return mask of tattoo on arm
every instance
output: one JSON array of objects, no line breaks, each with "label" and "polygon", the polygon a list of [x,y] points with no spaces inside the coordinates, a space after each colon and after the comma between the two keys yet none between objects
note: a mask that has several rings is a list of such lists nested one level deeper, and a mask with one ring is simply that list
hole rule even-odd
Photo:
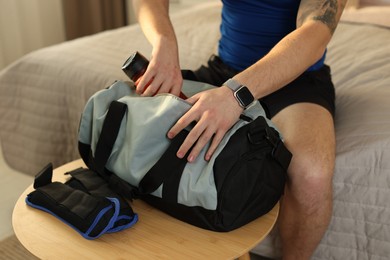
[{"label": "tattoo on arm", "polygon": [[345,6],[346,0],[302,0],[298,14],[297,21],[297,25],[299,26],[309,19],[322,22],[327,26],[332,34],[335,30],[341,13]]}]

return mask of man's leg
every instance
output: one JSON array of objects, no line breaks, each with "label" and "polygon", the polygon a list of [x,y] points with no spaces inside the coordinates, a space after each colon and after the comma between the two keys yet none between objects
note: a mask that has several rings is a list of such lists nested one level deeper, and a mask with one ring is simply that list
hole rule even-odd
[{"label": "man's leg", "polygon": [[279,228],[282,241],[283,259],[297,259],[302,260],[310,258],[325,232],[330,221],[332,210],[332,178],[334,169],[335,145],[334,124],[331,114],[325,109],[319,105],[307,103],[298,103],[287,107],[274,116],[272,120],[283,134],[286,145],[293,155],[288,171],[288,179],[284,195],[281,202],[281,210],[279,220]]}]

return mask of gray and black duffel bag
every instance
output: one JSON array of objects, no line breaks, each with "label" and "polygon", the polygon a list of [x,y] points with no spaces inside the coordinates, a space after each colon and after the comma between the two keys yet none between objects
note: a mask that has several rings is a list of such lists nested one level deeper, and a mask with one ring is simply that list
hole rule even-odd
[{"label": "gray and black duffel bag", "polygon": [[[112,189],[130,199],[140,198],[174,217],[203,228],[218,231],[229,231],[239,227],[265,214],[273,208],[283,193],[286,177],[286,171],[291,159],[291,154],[285,147],[278,132],[269,120],[265,118],[265,113],[259,102],[246,109],[238,122],[230,129],[209,161],[204,160],[205,148],[194,163],[187,163],[186,159],[178,159],[175,154],[189,131],[184,130],[171,141],[166,136],[167,132],[184,113],[192,106],[184,100],[169,94],[162,94],[151,97],[138,97],[131,83],[117,81],[108,88],[100,91],[91,97],[86,105],[81,119],[79,133],[79,149],[81,156],[88,167],[106,179]],[[184,80],[183,91],[187,96],[212,87],[208,84]]]},{"label": "gray and black duffel bag", "polygon": [[[89,169],[77,169],[69,173],[71,177],[66,183],[51,182],[52,168],[50,164],[36,176],[34,184],[35,190],[27,196],[26,203],[30,206],[50,213],[78,231],[86,239],[95,239],[106,233],[117,232],[133,226],[139,218],[126,199],[131,200],[140,198],[174,217],[199,227],[216,231],[229,231],[240,227],[270,211],[278,201],[283,193],[286,177],[286,172],[292,155],[285,147],[278,132],[266,117],[260,103],[256,102],[245,111],[238,122],[230,129],[209,161],[204,160],[205,148],[194,163],[187,163],[186,158],[180,160],[175,154],[189,132],[185,129],[171,141],[165,136],[174,123],[192,106],[184,100],[170,94],[162,94],[151,97],[138,97],[131,83],[117,81],[108,88],[95,93],[88,101],[83,112],[79,129],[79,153]],[[183,91],[187,96],[212,87],[206,84],[184,80]]]}]

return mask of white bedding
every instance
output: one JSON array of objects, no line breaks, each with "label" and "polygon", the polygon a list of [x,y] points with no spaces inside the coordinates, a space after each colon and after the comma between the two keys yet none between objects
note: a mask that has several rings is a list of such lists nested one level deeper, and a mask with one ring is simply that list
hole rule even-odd
[{"label": "white bedding", "polygon": [[[365,20],[359,23],[341,22],[329,47],[327,62],[331,67],[337,95],[336,114],[337,155],[334,182],[334,208],[332,221],[327,232],[312,259],[388,259],[390,255],[390,71],[390,29],[369,24]],[[5,158],[11,167],[29,174],[34,174],[48,162],[52,162],[57,166],[79,157],[77,150],[77,131],[80,114],[87,99],[96,91],[107,86],[117,79],[127,80],[121,69],[121,65],[132,52],[137,50],[146,55],[150,54],[150,46],[146,41],[138,26],[129,26],[76,40],[40,50],[26,56],[0,72],[0,137]],[[207,60],[210,54],[215,53],[219,34],[220,8],[219,4],[206,4],[180,14],[173,19],[179,42],[182,68],[195,68]],[[273,256],[279,253],[277,236],[273,235],[254,250],[264,255]]]}]

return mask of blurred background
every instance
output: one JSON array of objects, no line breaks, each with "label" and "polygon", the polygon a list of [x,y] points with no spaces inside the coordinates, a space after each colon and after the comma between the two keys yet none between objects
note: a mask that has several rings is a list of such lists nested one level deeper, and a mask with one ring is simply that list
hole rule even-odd
[{"label": "blurred background", "polygon": [[[81,1],[75,0],[0,0],[0,70],[25,54],[37,49],[65,41],[99,32],[105,30],[111,29],[131,24],[137,22],[132,9],[132,0],[85,0]],[[190,7],[196,4],[212,1],[221,1],[219,0],[170,0],[170,12],[173,13]],[[360,6],[369,5],[389,4],[390,0],[349,0],[347,5],[356,7]]]},{"label": "blurred background", "polygon": [[[132,7],[132,0],[85,0],[81,1],[77,0],[0,0],[0,70],[27,53],[37,49],[70,40],[102,31],[128,25],[136,22]],[[175,12],[208,0],[171,0],[170,11]]]}]

